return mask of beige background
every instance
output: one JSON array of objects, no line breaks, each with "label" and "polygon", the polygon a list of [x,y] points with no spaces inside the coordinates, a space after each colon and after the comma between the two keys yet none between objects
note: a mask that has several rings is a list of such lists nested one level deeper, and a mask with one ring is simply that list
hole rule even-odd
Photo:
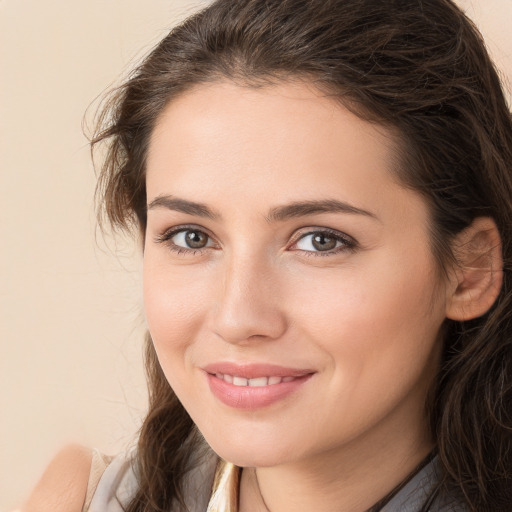
[{"label": "beige background", "polygon": [[[145,403],[145,389],[141,361],[141,341],[144,325],[141,307],[138,251],[129,240],[114,242],[96,236],[93,203],[94,178],[86,142],[81,130],[81,119],[87,108],[102,91],[135,63],[174,23],[207,2],[199,0],[91,0],[84,2],[65,0],[0,0],[0,303],[0,512],[14,507],[27,492],[56,450],[66,442],[77,441],[112,454],[133,444]],[[512,0],[460,0],[481,29],[502,72],[512,78]]]}]

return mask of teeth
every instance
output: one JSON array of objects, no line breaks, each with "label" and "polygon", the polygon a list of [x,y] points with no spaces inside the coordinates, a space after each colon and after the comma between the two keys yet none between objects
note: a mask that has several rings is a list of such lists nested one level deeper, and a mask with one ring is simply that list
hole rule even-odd
[{"label": "teeth", "polygon": [[236,386],[242,386],[261,387],[269,385],[273,385],[278,384],[282,382],[290,382],[296,378],[292,376],[282,377],[277,376],[265,377],[261,377],[249,379],[241,377],[229,375],[228,374],[216,373],[216,377]]},{"label": "teeth", "polygon": [[233,379],[233,384],[236,386],[246,386],[248,385],[248,381],[246,378],[234,376]]},{"label": "teeth", "polygon": [[259,377],[261,378],[257,378],[249,379],[248,381],[248,385],[253,387],[257,387],[266,386],[268,383],[268,378],[264,377]]}]

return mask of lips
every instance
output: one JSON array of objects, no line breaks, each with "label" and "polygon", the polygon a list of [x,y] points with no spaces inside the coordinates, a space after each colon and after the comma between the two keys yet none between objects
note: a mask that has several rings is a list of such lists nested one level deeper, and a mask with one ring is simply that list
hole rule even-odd
[{"label": "lips", "polygon": [[203,368],[206,374],[210,389],[214,396],[226,405],[239,409],[255,409],[268,406],[285,398],[303,386],[315,372],[309,369],[298,369],[266,364],[237,364],[224,362],[209,365]]}]

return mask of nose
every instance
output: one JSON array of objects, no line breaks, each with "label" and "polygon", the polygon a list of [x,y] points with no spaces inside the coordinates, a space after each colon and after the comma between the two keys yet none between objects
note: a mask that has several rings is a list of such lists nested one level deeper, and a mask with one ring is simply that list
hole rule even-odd
[{"label": "nose", "polygon": [[243,260],[233,257],[231,262],[227,263],[223,271],[216,302],[212,310],[212,331],[226,341],[233,344],[243,344],[280,338],[286,329],[286,318],[284,313],[278,275],[271,267],[248,257]]}]

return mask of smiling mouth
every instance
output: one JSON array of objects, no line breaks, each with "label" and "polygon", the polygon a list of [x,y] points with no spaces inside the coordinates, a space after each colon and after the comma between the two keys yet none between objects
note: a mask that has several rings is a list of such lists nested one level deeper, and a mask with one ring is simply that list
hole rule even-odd
[{"label": "smiling mouth", "polygon": [[251,387],[260,387],[276,385],[282,383],[290,382],[300,377],[288,376],[282,377],[276,376],[249,378],[233,375],[218,373],[214,373],[216,374],[211,374],[219,379],[223,380],[229,384],[242,387],[246,386]]},{"label": "smiling mouth", "polygon": [[213,364],[203,368],[211,393],[223,403],[231,408],[242,410],[254,410],[264,408],[278,402],[299,391],[302,387],[316,372],[311,370],[287,368],[270,364],[235,364],[227,362]]}]

